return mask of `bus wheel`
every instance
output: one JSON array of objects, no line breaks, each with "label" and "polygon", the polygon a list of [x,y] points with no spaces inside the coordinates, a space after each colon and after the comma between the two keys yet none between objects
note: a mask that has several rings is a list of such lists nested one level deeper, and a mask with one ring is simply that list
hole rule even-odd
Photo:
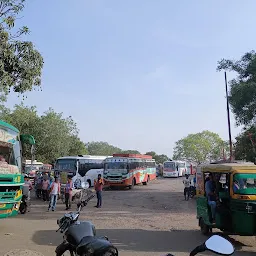
[{"label": "bus wheel", "polygon": [[90,188],[91,186],[91,180],[88,179],[87,181],[89,185]]},{"label": "bus wheel", "polygon": [[132,183],[129,187],[129,189],[131,189],[136,185],[136,181],[135,178],[133,178]]},{"label": "bus wheel", "polygon": [[200,229],[202,234],[204,235],[208,235],[210,230],[209,226],[205,224],[203,218],[201,218],[200,221]]},{"label": "bus wheel", "polygon": [[149,175],[147,178],[147,181],[142,183],[143,185],[147,185],[149,181]]}]

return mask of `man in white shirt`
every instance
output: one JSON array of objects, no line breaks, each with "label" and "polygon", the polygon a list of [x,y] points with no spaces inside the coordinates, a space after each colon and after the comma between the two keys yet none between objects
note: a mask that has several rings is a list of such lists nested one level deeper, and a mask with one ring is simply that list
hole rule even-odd
[{"label": "man in white shirt", "polygon": [[50,191],[50,196],[51,196],[49,205],[48,210],[48,212],[51,208],[52,210],[53,211],[54,211],[56,207],[56,202],[57,204],[58,197],[60,194],[60,184],[57,177],[55,177],[55,181],[51,184]]},{"label": "man in white shirt", "polygon": [[186,174],[185,177],[186,177],[183,181],[183,183],[185,187],[184,188],[184,196],[186,201],[190,200],[189,199],[190,186],[191,182],[189,178],[189,175]]},{"label": "man in white shirt", "polygon": [[31,191],[33,187],[28,175],[26,174],[24,177],[24,184],[22,190],[22,194],[26,196],[27,198],[27,208],[29,213],[31,206],[30,195],[30,191]]}]

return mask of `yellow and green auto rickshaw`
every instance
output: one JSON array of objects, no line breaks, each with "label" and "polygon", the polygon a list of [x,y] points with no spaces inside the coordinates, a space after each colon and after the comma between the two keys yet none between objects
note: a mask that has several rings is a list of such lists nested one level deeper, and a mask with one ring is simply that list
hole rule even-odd
[{"label": "yellow and green auto rickshaw", "polygon": [[[235,162],[231,163],[214,163],[198,166],[196,174],[197,188],[197,217],[202,234],[207,235],[214,228],[220,229],[222,231],[231,234],[250,236],[256,235],[256,164],[245,162]],[[209,189],[209,183],[205,186],[209,178],[211,181],[213,193],[208,193]],[[214,210],[211,206],[212,201],[215,201],[215,206]],[[211,213],[215,210],[215,214]],[[206,196],[206,189],[208,194]]]}]

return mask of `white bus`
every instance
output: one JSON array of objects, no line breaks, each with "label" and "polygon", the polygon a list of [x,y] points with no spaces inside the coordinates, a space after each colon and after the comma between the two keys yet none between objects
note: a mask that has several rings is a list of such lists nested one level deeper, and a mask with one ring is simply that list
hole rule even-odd
[{"label": "white bus", "polygon": [[55,170],[55,174],[60,176],[62,187],[67,181],[67,176],[70,175],[74,178],[72,178],[73,184],[88,182],[90,186],[94,186],[94,180],[97,178],[98,174],[101,174],[103,179],[104,160],[109,156],[98,156],[84,155],[80,155],[78,156],[71,156],[61,157],[57,159],[54,170]]},{"label": "white bus", "polygon": [[163,164],[163,177],[181,177],[185,175],[186,173],[186,166],[185,161],[171,160],[173,161],[165,161]]}]

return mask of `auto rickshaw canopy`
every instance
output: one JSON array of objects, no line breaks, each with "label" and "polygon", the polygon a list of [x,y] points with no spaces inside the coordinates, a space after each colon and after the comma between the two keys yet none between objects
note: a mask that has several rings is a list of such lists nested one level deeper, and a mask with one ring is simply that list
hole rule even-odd
[{"label": "auto rickshaw canopy", "polygon": [[226,172],[230,172],[230,173],[238,171],[255,171],[256,173],[256,166],[254,163],[248,162],[230,162],[228,163],[216,163],[206,164],[198,166],[201,170],[203,172],[219,172],[221,173]]}]

